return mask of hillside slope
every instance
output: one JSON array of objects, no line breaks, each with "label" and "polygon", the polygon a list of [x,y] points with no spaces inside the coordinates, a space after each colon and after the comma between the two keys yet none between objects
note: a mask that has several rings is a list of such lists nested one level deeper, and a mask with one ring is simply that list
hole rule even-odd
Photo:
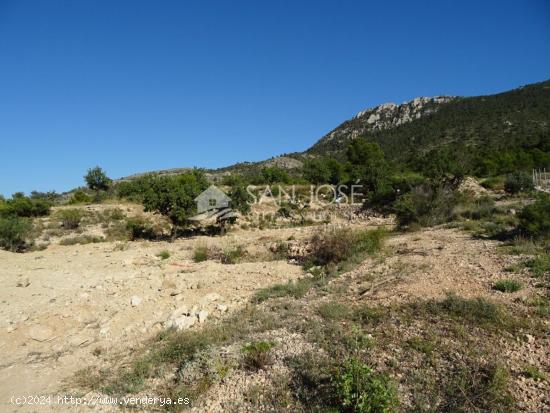
[{"label": "hillside slope", "polygon": [[417,156],[435,149],[460,147],[472,151],[490,151],[523,147],[548,146],[550,121],[550,80],[494,95],[463,98],[438,97],[432,98],[419,98],[402,105],[384,105],[360,113],[352,119],[345,122],[322,138],[304,153],[312,155],[336,155],[345,149],[351,140],[361,136],[379,143],[390,158],[401,159]]}]

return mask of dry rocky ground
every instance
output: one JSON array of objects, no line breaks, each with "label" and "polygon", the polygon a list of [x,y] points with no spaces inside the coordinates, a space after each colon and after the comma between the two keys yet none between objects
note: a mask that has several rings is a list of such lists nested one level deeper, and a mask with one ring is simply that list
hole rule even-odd
[{"label": "dry rocky ground", "polygon": [[[330,357],[339,345],[337,337],[328,347],[311,340],[315,325],[330,325],[335,332],[349,330],[350,321],[338,308],[369,306],[382,313],[380,322],[361,324],[361,339],[370,342],[361,353],[375,368],[387,372],[397,384],[402,410],[434,406],[434,400],[418,394],[444,385],[438,383],[441,374],[455,375],[454,367],[466,358],[464,344],[484,350],[482,357],[498,357],[510,373],[510,385],[516,403],[514,409],[527,412],[550,411],[550,382],[525,376],[525,366],[530,366],[550,378],[550,338],[547,318],[534,330],[515,324],[502,334],[460,321],[441,320],[417,303],[443,301],[449,292],[465,298],[483,297],[506,306],[515,315],[529,314],[525,302],[542,293],[527,270],[512,275],[521,280],[525,288],[512,294],[493,290],[494,281],[511,277],[508,269],[522,258],[501,253],[499,241],[476,239],[462,231],[443,227],[390,236],[382,252],[303,296],[275,298],[253,305],[249,300],[262,288],[312,276],[291,260],[275,258],[270,252],[275,242],[291,240],[297,246],[318,229],[314,226],[262,229],[244,227],[221,237],[196,237],[173,242],[106,242],[64,246],[51,240],[48,249],[22,254],[0,252],[0,274],[4,287],[0,292],[0,344],[3,357],[0,378],[0,411],[118,411],[114,406],[87,407],[61,406],[14,406],[9,403],[11,395],[77,394],[100,395],[101,388],[88,389],[75,382],[75,378],[109,369],[111,373],[150,349],[156,335],[170,327],[186,329],[187,334],[201,331],[239,314],[271,314],[270,326],[248,332],[245,340],[235,340],[206,349],[182,370],[169,370],[147,383],[155,390],[183,375],[201,380],[202,369],[222,359],[224,376],[212,381],[190,407],[196,412],[247,411],[296,411],[302,409],[288,393],[293,379],[289,361],[299,357]],[[215,260],[194,263],[193,252],[198,245],[210,245],[222,249],[244,246],[247,258],[235,264],[223,264]],[[255,371],[239,367],[243,344],[252,340],[273,343],[269,363]],[[332,222],[365,228],[390,221],[356,219],[352,220],[344,213]],[[165,260],[158,255],[163,250],[170,254]],[[139,410],[159,411],[159,405]]]}]

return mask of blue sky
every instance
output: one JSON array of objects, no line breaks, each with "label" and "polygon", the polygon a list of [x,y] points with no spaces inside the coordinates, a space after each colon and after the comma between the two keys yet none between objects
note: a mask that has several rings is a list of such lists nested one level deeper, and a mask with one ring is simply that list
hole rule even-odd
[{"label": "blue sky", "polygon": [[489,1],[286,1],[64,1],[0,0],[0,193],[8,195],[16,191],[47,190],[63,191],[82,184],[86,169],[100,164],[114,178],[141,171],[184,166],[218,167],[245,160],[261,160],[281,153],[304,150],[327,132],[363,108],[390,101],[400,102],[422,95],[470,95],[489,94],[550,78],[550,2],[545,0]]}]

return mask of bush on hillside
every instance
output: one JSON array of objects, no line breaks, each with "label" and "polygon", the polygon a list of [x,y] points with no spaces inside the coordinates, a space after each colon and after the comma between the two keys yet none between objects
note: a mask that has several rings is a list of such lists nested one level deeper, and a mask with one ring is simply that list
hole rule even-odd
[{"label": "bush on hillside", "polygon": [[148,220],[142,217],[131,217],[127,219],[126,225],[126,229],[130,240],[145,239],[154,239],[156,236],[154,228],[152,223]]},{"label": "bush on hillside", "polygon": [[151,182],[151,188],[145,193],[143,203],[145,212],[156,212],[168,218],[172,224],[171,238],[175,239],[178,227],[188,224],[188,218],[196,213],[196,204],[194,199],[204,190],[208,187],[208,183],[203,172],[199,170],[192,170],[194,171],[175,176],[169,176],[154,178]]},{"label": "bush on hillside", "polygon": [[522,192],[526,192],[530,191],[534,189],[533,181],[531,175],[525,172],[520,171],[508,175],[504,183],[504,189],[507,193],[514,194]]},{"label": "bush on hillside", "polygon": [[520,220],[519,229],[527,235],[534,238],[545,239],[550,238],[550,195],[542,193],[534,203],[523,208],[519,215]]},{"label": "bush on hillside", "polygon": [[366,231],[356,230],[351,230],[348,228],[337,228],[315,234],[310,240],[310,244],[312,249],[308,260],[311,264],[321,266],[332,264],[338,264],[354,257],[361,258],[361,254],[369,254],[377,252],[382,248],[384,238],[386,233],[383,229],[379,229]]},{"label": "bush on hillside", "polygon": [[83,190],[81,189],[77,189],[72,195],[69,201],[69,204],[87,204],[92,202],[92,198]]},{"label": "bush on hillside", "polygon": [[341,163],[334,159],[327,157],[320,157],[318,158],[310,159],[305,161],[302,168],[302,176],[310,183],[319,185],[324,184],[331,184],[336,185],[341,184],[347,181],[349,177],[344,164]]},{"label": "bush on hillside", "polygon": [[84,212],[78,209],[65,209],[57,212],[57,217],[61,222],[61,226],[66,229],[76,229],[80,224],[81,220],[84,216]]},{"label": "bush on hillside", "polygon": [[14,216],[0,218],[0,248],[14,252],[21,252],[27,247],[26,241],[32,229],[32,225],[28,219]]},{"label": "bush on hillside", "polygon": [[0,216],[6,217],[10,216],[25,217],[29,218],[32,217],[37,217],[49,215],[51,206],[51,203],[45,199],[40,198],[38,199],[34,199],[27,197],[21,193],[15,193],[10,200],[0,201]]},{"label": "bush on hillside", "polygon": [[263,168],[260,172],[260,176],[257,178],[260,180],[259,184],[273,184],[277,183],[282,184],[288,184],[292,183],[292,179],[288,173],[283,169],[274,165],[273,167],[267,167]]},{"label": "bush on hillside", "polygon": [[396,201],[394,205],[398,226],[402,228],[410,228],[416,226],[431,226],[450,221],[452,219],[455,206],[461,201],[462,195],[451,188],[443,186],[422,185],[415,188],[409,193],[402,196]]}]

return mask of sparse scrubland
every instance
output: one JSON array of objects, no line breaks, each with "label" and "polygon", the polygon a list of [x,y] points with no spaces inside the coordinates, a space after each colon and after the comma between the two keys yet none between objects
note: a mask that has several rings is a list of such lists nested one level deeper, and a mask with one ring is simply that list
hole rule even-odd
[{"label": "sparse scrubland", "polygon": [[[164,406],[165,410],[276,412],[468,412],[549,411],[550,341],[550,196],[534,189],[529,169],[550,167],[548,132],[534,121],[524,128],[506,127],[506,151],[497,145],[500,127],[493,109],[509,110],[508,99],[540,102],[529,113],[538,120],[547,104],[547,93],[531,87],[508,96],[482,100],[454,99],[432,114],[395,128],[368,131],[360,116],[343,125],[362,131],[360,139],[323,139],[302,159],[297,167],[285,168],[273,163],[239,165],[219,173],[194,169],[175,174],[148,174],[113,182],[99,166],[89,170],[85,177],[86,186],[62,195],[49,193],[16,194],[0,201],[0,255],[7,273],[7,325],[2,337],[8,356],[3,368],[29,364],[65,381],[63,385],[39,377],[32,381],[22,372],[3,381],[1,387],[12,390],[27,384],[29,392],[43,390],[83,395],[187,397],[190,406]],[[224,233],[215,222],[195,224],[188,219],[196,214],[195,197],[213,182],[231,196],[231,207],[240,214]],[[397,144],[413,132],[420,150],[406,152]],[[473,145],[443,146],[440,137],[468,139]],[[351,197],[351,185],[363,188],[354,206],[340,201]],[[478,137],[473,131],[485,134],[486,149],[477,149]],[[311,185],[324,185],[312,200]],[[336,185],[346,185],[333,201]],[[530,138],[520,141],[520,130]]]}]

